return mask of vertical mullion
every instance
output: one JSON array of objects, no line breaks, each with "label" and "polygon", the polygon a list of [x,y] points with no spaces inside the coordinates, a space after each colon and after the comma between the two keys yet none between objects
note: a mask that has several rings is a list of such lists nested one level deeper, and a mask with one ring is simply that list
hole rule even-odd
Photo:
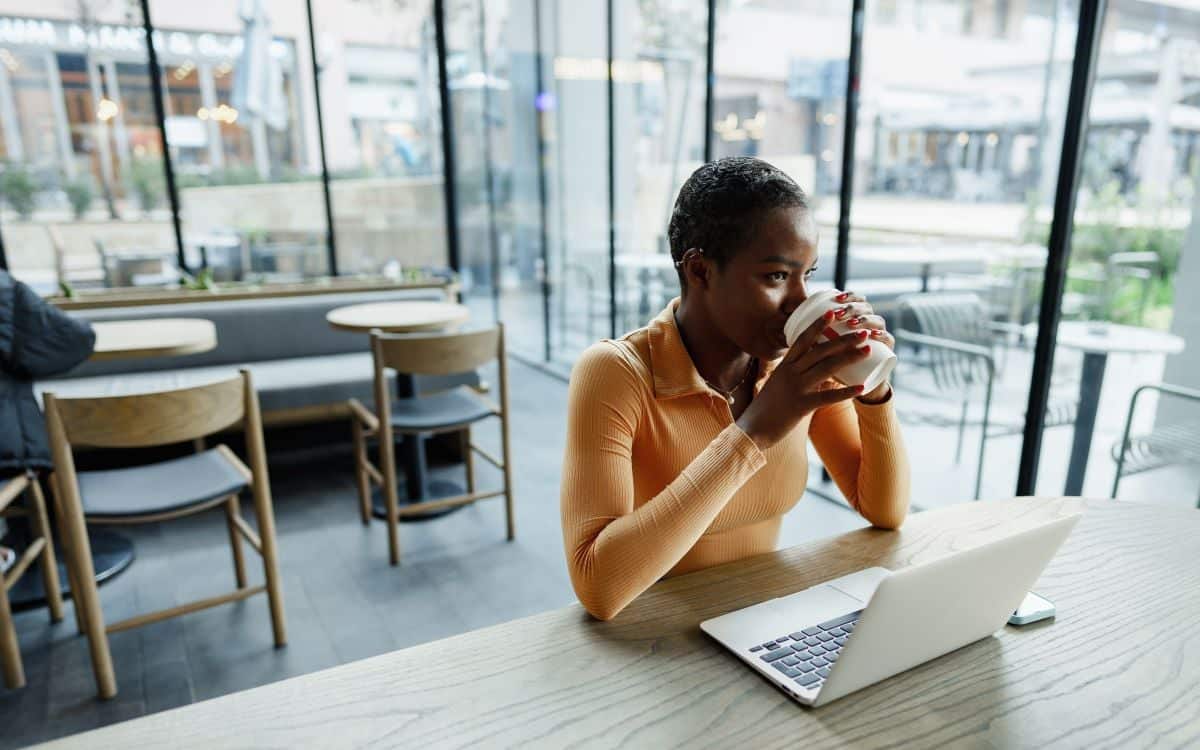
[{"label": "vertical mullion", "polygon": [[544,343],[544,360],[549,363],[552,355],[551,344],[550,298],[551,290],[547,223],[548,221],[545,137],[542,130],[544,119],[542,108],[546,99],[541,95],[545,93],[543,62],[542,34],[541,23],[541,0],[532,0],[534,19],[533,31],[534,35],[535,97],[533,113],[535,118],[534,129],[536,140],[540,234],[540,255],[542,263],[542,277],[541,282]]},{"label": "vertical mullion", "polygon": [[310,56],[314,86],[314,97],[322,181],[324,204],[327,222],[326,236],[329,274],[334,277],[339,274],[337,262],[333,212],[331,196],[330,177],[327,162],[322,106],[320,71],[315,40],[315,29],[312,4],[312,0],[306,0],[306,8],[310,48]]},{"label": "vertical mullion", "polygon": [[499,253],[496,220],[494,178],[490,132],[489,114],[491,106],[490,83],[490,74],[487,50],[485,4],[484,0],[478,1],[479,36],[478,40],[481,68],[483,74],[482,107],[481,113],[485,186],[485,197],[487,204],[489,247],[489,259],[494,320],[501,320]]},{"label": "vertical mullion", "polygon": [[1080,10],[1054,205],[1044,277],[1038,329],[1016,491],[1017,496],[1035,494],[1043,431],[1043,419],[1048,402],[1058,324],[1061,317],[1061,299],[1065,289],[1066,271],[1069,257],[1076,196],[1086,136],[1089,105],[1106,5],[1106,0],[1082,0]]},{"label": "vertical mullion", "polygon": [[456,162],[453,141],[453,122],[446,61],[447,49],[445,27],[445,0],[433,0],[436,45],[439,82],[439,96],[441,108],[444,201],[446,218],[448,260],[451,267],[455,272],[460,272],[459,241],[457,220],[456,177]]},{"label": "vertical mullion", "polygon": [[187,271],[182,234],[179,202],[171,155],[165,127],[165,110],[163,82],[153,38],[153,27],[149,4],[149,0],[140,0],[148,59],[152,96],[163,155],[163,162],[169,203],[172,215],[173,230],[176,243],[177,262],[181,270]]},{"label": "vertical mullion", "polygon": [[846,87],[842,155],[837,246],[834,271],[834,286],[843,290],[847,284],[848,268],[850,221],[855,161],[855,150],[862,63],[862,45],[865,15],[864,0],[854,0],[852,10],[851,34]]},{"label": "vertical mullion", "polygon": [[614,15],[613,0],[606,0],[606,72],[607,98],[608,196],[608,230],[609,238],[608,249],[610,337],[617,338],[616,263],[616,218],[615,195],[616,185],[615,126],[615,109],[613,69],[614,55],[614,31],[613,27]]},{"label": "vertical mullion", "polygon": [[705,95],[704,150],[704,159],[706,163],[712,161],[713,143],[713,126],[715,107],[715,44],[716,14],[716,0],[708,0],[707,18]]}]

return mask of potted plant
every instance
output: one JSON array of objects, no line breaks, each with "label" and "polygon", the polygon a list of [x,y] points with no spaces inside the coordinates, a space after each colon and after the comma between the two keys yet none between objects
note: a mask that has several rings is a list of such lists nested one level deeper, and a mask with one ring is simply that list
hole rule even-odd
[{"label": "potted plant", "polygon": [[92,181],[89,176],[80,176],[66,184],[64,189],[70,203],[76,220],[83,219],[91,205],[94,197],[94,191]]},{"label": "potted plant", "polygon": [[26,220],[30,219],[34,211],[37,188],[31,175],[24,165],[15,163],[8,163],[0,175],[0,193],[13,209],[21,218]]}]

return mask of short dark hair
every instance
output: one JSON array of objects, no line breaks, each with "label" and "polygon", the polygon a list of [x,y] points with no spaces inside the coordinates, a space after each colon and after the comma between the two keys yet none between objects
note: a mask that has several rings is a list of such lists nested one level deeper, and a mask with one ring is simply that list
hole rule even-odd
[{"label": "short dark hair", "polygon": [[[721,270],[748,241],[761,218],[772,210],[784,208],[809,208],[809,199],[803,190],[783,171],[758,158],[741,156],[723,158],[704,164],[693,173],[680,189],[669,224],[668,234],[672,258],[678,266],[686,251],[693,248],[703,249],[705,257],[713,259]],[[680,279],[683,284],[683,272],[680,268]]]}]

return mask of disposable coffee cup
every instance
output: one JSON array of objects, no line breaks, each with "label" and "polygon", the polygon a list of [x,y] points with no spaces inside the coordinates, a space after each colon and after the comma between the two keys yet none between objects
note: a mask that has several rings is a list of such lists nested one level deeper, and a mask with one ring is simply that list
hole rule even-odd
[{"label": "disposable coffee cup", "polygon": [[[871,348],[868,356],[835,372],[833,377],[846,386],[862,385],[864,392],[871,392],[887,379],[896,365],[897,358],[890,348],[881,342],[868,340],[866,344]],[[784,329],[787,344],[791,346],[799,335],[827,312],[841,307],[835,299],[842,291],[832,289],[814,293],[790,315]],[[845,334],[859,330],[848,325],[847,320],[834,319],[827,324],[821,334],[824,339],[834,340]]]}]

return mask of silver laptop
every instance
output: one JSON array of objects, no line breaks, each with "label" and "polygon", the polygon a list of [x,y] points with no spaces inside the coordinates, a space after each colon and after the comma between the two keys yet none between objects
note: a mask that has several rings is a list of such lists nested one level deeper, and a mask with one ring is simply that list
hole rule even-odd
[{"label": "silver laptop", "polygon": [[788,595],[701,622],[702,629],[794,699],[805,706],[822,705],[990,635],[1000,629],[1021,602],[1081,515],[1076,513],[987,544],[893,572],[876,566]]}]

